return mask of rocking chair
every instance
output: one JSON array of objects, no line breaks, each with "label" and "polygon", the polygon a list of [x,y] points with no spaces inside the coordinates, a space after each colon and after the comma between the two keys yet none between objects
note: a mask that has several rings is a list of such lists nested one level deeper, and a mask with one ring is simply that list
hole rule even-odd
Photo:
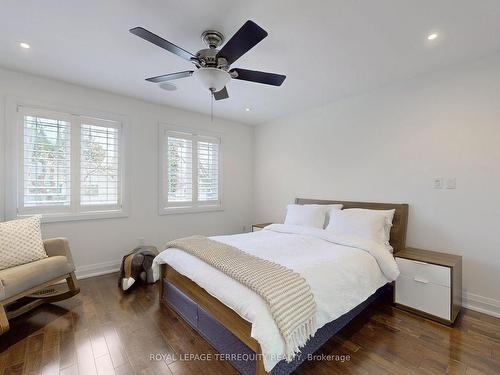
[{"label": "rocking chair", "polygon": [[[44,247],[48,257],[44,259],[6,269],[0,270],[0,335],[9,330],[9,320],[29,311],[45,303],[50,303],[66,299],[78,294],[80,290],[74,273],[75,269],[68,242],[65,238],[55,238],[44,241]],[[65,279],[69,290],[63,291],[58,291],[55,284]]]}]

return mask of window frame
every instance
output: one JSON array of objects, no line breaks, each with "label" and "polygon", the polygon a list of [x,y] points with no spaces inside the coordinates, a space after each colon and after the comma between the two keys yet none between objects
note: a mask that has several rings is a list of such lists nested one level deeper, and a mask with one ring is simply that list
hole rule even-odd
[{"label": "window frame", "polygon": [[[126,118],[125,116],[96,111],[91,111],[65,106],[58,107],[30,100],[18,100],[7,98],[6,112],[7,128],[8,133],[6,139],[12,140],[6,146],[7,160],[13,160],[7,166],[7,176],[16,183],[7,185],[5,200],[5,215],[7,219],[21,218],[40,213],[43,222],[51,222],[128,217],[127,175],[125,151],[128,147]],[[70,171],[71,175],[70,192],[70,205],[66,207],[61,206],[49,207],[24,207],[24,115],[52,116],[70,123]],[[97,123],[107,122],[108,126],[113,127],[114,123],[120,128],[119,137],[119,199],[120,203],[116,205],[80,205],[81,186],[80,179],[81,126],[82,121],[87,123],[95,121]]]},{"label": "window frame", "polygon": [[[191,128],[180,127],[160,122],[158,128],[158,157],[159,161],[158,176],[159,185],[158,190],[159,197],[158,204],[159,215],[221,211],[223,210],[223,164],[222,135],[217,132]],[[197,198],[187,202],[168,202],[168,158],[166,137],[168,132],[182,134],[184,134],[183,138],[192,140],[192,179],[193,183],[192,190],[192,198]],[[216,140],[218,144],[218,200],[214,201],[198,201],[198,140]]]}]

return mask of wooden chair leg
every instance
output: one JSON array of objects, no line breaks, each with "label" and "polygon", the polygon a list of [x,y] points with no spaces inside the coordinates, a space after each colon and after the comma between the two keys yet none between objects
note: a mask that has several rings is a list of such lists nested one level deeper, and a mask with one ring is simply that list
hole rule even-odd
[{"label": "wooden chair leg", "polygon": [[45,291],[41,288],[39,291],[26,296],[24,298],[41,301],[38,305],[32,305],[35,307],[43,303],[50,303],[59,301],[67,299],[74,296],[80,292],[80,289],[74,271],[73,273],[68,274],[65,280],[68,288],[67,290],[57,292],[53,287],[53,282],[46,286],[51,289]]},{"label": "wooden chair leg", "polygon": [[45,301],[40,299],[35,299],[23,305],[15,310],[7,312],[7,318],[9,319],[13,319],[32,310],[33,309],[45,303]]},{"label": "wooden chair leg", "polygon": [[61,292],[45,296],[38,296],[39,299],[49,303],[64,300],[76,295],[80,292],[80,288],[76,277],[73,271],[67,276],[66,281],[69,290]]},{"label": "wooden chair leg", "polygon": [[4,334],[5,333],[9,330],[9,321],[8,321],[6,312],[4,306],[0,304],[0,335]]},{"label": "wooden chair leg", "polygon": [[78,282],[76,276],[74,272],[71,272],[66,280],[68,287],[70,291],[75,292],[76,295],[80,290]]},{"label": "wooden chair leg", "polygon": [[[60,281],[56,279],[41,285],[37,288],[33,288],[27,292],[18,295],[12,298],[9,303],[18,299],[23,298],[27,300],[28,302],[14,310],[7,312],[5,304],[0,304],[0,335],[8,331],[9,329],[9,320],[19,316],[45,303],[57,302],[71,297],[79,293],[80,289],[74,271],[66,276],[66,282],[69,290],[58,292],[53,292],[53,289],[47,293],[43,293],[44,289],[52,287],[54,283]],[[26,293],[32,293],[30,294],[24,294]]]}]

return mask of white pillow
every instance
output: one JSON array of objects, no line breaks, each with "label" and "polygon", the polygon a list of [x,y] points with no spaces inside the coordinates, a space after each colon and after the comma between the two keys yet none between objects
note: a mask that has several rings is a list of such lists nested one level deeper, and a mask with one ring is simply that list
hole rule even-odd
[{"label": "white pillow", "polygon": [[332,211],[330,214],[330,221],[327,230],[331,230],[337,234],[343,235],[354,236],[363,239],[374,241],[381,244],[389,245],[390,233],[395,210],[375,210],[355,208],[339,211]]},{"label": "white pillow", "polygon": [[35,216],[29,218],[16,220],[0,223],[0,270],[20,265],[42,259],[47,258],[41,235],[40,216]]},{"label": "white pillow", "polygon": [[323,229],[324,227],[326,215],[327,211],[332,210],[340,210],[342,207],[342,205],[329,205],[307,204],[305,205],[291,204],[287,206],[287,211],[284,223],[288,225],[298,225],[302,226],[318,228]]},{"label": "white pillow", "polygon": [[388,245],[390,240],[390,232],[393,224],[393,220],[395,212],[395,209],[385,210],[376,210],[368,209],[355,208],[351,209],[348,209],[354,211],[362,212],[367,215],[377,215],[377,216],[381,215],[385,217],[384,236],[384,243]]},{"label": "white pillow", "polygon": [[333,204],[331,205],[327,205],[328,208],[326,213],[325,220],[323,228],[326,228],[329,224],[331,220],[331,212],[333,211],[337,211],[342,210],[343,206],[342,204]]}]

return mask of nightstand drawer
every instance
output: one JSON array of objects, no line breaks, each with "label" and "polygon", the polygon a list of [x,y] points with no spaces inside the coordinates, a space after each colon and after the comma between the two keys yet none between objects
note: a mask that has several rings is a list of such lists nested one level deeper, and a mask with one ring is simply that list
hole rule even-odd
[{"label": "nightstand drawer", "polygon": [[396,261],[399,267],[401,274],[402,275],[410,279],[417,280],[424,282],[440,285],[446,287],[451,287],[451,271],[449,267],[440,266],[408,259],[400,258],[396,256]]},{"label": "nightstand drawer", "polygon": [[410,278],[402,274],[396,281],[395,290],[395,302],[402,305],[439,317],[446,320],[450,320],[451,314],[451,288],[427,282],[418,281],[414,278]]}]

